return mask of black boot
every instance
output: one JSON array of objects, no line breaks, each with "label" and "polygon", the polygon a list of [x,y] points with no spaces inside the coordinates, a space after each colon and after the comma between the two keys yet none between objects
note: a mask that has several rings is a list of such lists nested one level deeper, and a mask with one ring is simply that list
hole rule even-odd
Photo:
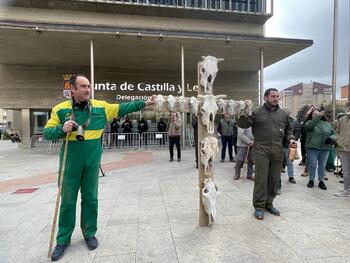
[{"label": "black boot", "polygon": [[327,190],[327,188],[323,181],[320,181],[318,185],[319,188],[323,190]]},{"label": "black boot", "polygon": [[52,254],[51,255],[51,259],[52,261],[56,261],[63,257],[65,250],[69,245],[70,244],[64,245],[57,244]]},{"label": "black boot", "polygon": [[93,250],[97,248],[98,244],[98,241],[96,237],[88,237],[86,238],[85,239],[86,243],[89,250]]},{"label": "black boot", "polygon": [[310,180],[309,181],[307,185],[308,188],[313,188],[314,186],[314,181]]}]

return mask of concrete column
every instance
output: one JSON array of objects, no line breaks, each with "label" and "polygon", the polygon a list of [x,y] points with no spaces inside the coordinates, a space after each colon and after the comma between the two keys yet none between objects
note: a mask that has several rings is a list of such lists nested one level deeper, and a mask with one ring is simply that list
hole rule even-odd
[{"label": "concrete column", "polygon": [[[182,96],[185,96],[185,77],[184,60],[184,46],[185,45],[181,44],[181,82],[182,92]],[[182,149],[185,149],[186,131],[186,121],[187,123],[186,116],[187,118],[186,113],[182,113],[183,128],[182,133]]]},{"label": "concrete column", "polygon": [[259,105],[263,105],[264,101],[264,55],[263,48],[260,48],[260,74],[259,97]]},{"label": "concrete column", "polygon": [[30,109],[22,109],[21,114],[21,130],[22,148],[29,148],[30,138],[30,132],[31,128],[30,121]]},{"label": "concrete column", "polygon": [[94,96],[94,45],[93,40],[90,40],[90,76],[91,92],[91,97],[92,99],[96,98]]}]

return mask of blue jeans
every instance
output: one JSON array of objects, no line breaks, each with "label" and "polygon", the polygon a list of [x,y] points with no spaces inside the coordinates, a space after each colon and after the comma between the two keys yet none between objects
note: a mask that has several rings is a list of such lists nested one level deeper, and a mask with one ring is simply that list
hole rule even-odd
[{"label": "blue jeans", "polygon": [[228,147],[229,156],[230,160],[233,159],[233,148],[232,150],[233,144],[233,140],[232,136],[221,136],[222,143],[221,160],[225,160],[226,148],[227,145]]},{"label": "blue jeans", "polygon": [[326,163],[328,158],[329,152],[329,150],[323,150],[307,149],[307,153],[308,163],[307,162],[308,167],[309,179],[314,182],[316,171],[316,167],[318,171],[318,178],[319,182],[324,181]]},{"label": "blue jeans", "polygon": [[283,148],[284,156],[285,159],[287,164],[287,171],[288,177],[294,177],[294,174],[293,163],[290,159],[289,161],[288,154],[288,148]]}]

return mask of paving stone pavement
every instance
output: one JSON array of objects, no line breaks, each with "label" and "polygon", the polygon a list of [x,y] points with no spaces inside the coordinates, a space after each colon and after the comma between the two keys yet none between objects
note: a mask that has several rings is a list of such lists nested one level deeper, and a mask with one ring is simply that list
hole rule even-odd
[{"label": "paving stone pavement", "polygon": [[[282,174],[282,195],[277,197],[274,204],[281,210],[281,217],[276,217],[266,212],[264,221],[255,220],[253,216],[252,198],[253,182],[248,180],[233,181],[234,163],[216,161],[214,179],[220,190],[216,223],[212,226],[198,227],[198,209],[199,197],[197,185],[198,173],[194,166],[194,149],[183,151],[182,161],[169,163],[168,149],[139,151],[113,151],[104,153],[102,162],[108,176],[100,178],[98,231],[99,247],[92,252],[87,249],[79,228],[79,207],[77,213],[77,222],[71,244],[63,258],[59,262],[107,263],[112,262],[161,262],[173,263],[201,262],[226,263],[241,262],[350,262],[350,198],[340,198],[333,195],[343,188],[335,176],[328,172],[327,191],[323,191],[317,188],[310,189],[306,187],[308,179],[300,176],[302,167],[295,165],[297,185],[288,183],[286,174]],[[56,173],[58,162],[57,155],[50,156],[18,148],[15,144],[0,141],[0,263],[25,262],[51,262],[47,257],[48,245],[57,190]],[[25,187],[38,187],[33,193],[23,194],[12,194],[19,188]]]}]

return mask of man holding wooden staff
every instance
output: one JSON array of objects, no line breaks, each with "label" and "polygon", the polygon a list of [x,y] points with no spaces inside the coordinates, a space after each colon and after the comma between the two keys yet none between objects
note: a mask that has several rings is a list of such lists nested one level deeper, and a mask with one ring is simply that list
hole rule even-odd
[{"label": "man holding wooden staff", "polygon": [[253,111],[252,116],[242,116],[237,120],[237,125],[242,128],[252,127],[252,131],[255,139],[254,151],[255,171],[255,175],[253,199],[253,205],[255,209],[254,215],[256,219],[262,220],[264,217],[264,209],[276,216],[280,216],[280,211],[273,206],[273,201],[275,197],[279,186],[279,182],[283,163],[283,139],[286,138],[291,147],[296,147],[297,144],[293,135],[288,115],[278,106],[279,93],[277,89],[267,89],[264,94],[265,103],[260,107]]},{"label": "man holding wooden staff", "polygon": [[67,100],[53,107],[51,117],[45,126],[44,133],[45,138],[49,140],[54,140],[66,138],[61,150],[60,159],[60,167],[64,172],[60,172],[59,183],[61,195],[61,201],[58,226],[59,226],[56,240],[57,244],[50,258],[55,261],[61,258],[70,242],[75,225],[76,202],[79,188],[81,192],[81,227],[88,249],[93,250],[98,246],[98,242],[95,236],[97,229],[98,199],[98,177],[102,150],[101,145],[100,138],[106,123],[115,117],[138,111],[147,106],[155,104],[153,95],[148,101],[136,101],[128,103],[116,104],[110,104],[104,101],[95,100],[90,98],[91,89],[89,80],[84,75],[73,75],[70,80],[70,85],[72,100]]}]

